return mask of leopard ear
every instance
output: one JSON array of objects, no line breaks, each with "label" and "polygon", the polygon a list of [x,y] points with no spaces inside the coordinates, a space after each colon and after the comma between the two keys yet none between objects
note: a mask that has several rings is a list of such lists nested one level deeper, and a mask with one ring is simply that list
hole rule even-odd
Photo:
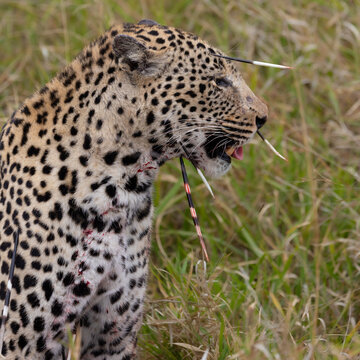
[{"label": "leopard ear", "polygon": [[167,62],[163,52],[157,52],[149,49],[135,38],[127,35],[118,35],[114,38],[113,45],[113,50],[116,57],[122,62],[128,65],[131,72],[136,71],[145,76],[155,76],[161,73],[166,65]]}]

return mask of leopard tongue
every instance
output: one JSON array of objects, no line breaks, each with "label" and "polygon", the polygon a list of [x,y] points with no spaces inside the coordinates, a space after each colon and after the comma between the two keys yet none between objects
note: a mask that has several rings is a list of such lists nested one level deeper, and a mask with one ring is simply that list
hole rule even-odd
[{"label": "leopard tongue", "polygon": [[239,147],[237,147],[233,153],[232,156],[233,157],[239,160],[243,160],[243,147],[241,146]]},{"label": "leopard tongue", "polygon": [[236,159],[241,160],[243,159],[243,147],[241,146],[239,147],[232,147],[227,149],[226,151],[227,155],[228,155]]}]

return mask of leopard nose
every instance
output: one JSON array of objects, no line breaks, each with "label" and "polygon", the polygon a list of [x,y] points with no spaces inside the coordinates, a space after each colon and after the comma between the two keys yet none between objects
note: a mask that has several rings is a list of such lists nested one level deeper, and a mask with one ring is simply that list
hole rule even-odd
[{"label": "leopard nose", "polygon": [[256,116],[256,123],[257,129],[259,129],[265,124],[267,120],[267,116],[263,116],[263,117]]}]

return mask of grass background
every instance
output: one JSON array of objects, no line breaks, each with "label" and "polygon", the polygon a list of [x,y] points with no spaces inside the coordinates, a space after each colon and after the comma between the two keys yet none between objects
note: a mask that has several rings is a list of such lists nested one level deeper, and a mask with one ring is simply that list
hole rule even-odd
[{"label": "grass background", "polygon": [[0,123],[4,122],[24,99],[49,80],[89,42],[114,23],[133,22],[148,18],[193,32],[233,56],[292,65],[297,68],[291,72],[242,64],[238,66],[254,92],[265,99],[270,108],[270,118],[262,133],[289,159],[288,164],[273,155],[263,143],[255,142],[244,149],[244,161],[236,162],[228,176],[211,182],[217,199],[212,200],[194,171],[188,166],[194,199],[212,262],[204,270],[200,248],[188,209],[178,164],[175,160],[163,167],[155,188],[156,216],[154,223],[151,272],[145,317],[139,340],[140,359],[201,359],[205,350],[210,349],[208,359],[360,359],[360,205],[359,200],[360,160],[360,6],[358,0],[294,0],[290,1],[232,0],[221,1],[207,0],[152,0],[130,1],[120,0],[62,1],[0,0]]}]

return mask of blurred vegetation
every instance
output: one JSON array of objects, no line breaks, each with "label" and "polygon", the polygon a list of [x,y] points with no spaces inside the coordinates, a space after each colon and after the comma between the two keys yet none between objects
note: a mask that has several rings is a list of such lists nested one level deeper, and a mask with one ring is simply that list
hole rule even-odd
[{"label": "blurred vegetation", "polygon": [[244,148],[244,161],[236,162],[228,175],[211,183],[217,199],[212,200],[196,174],[189,168],[190,182],[201,225],[207,241],[211,261],[204,270],[200,248],[188,209],[178,164],[175,160],[163,167],[155,188],[156,216],[154,223],[151,273],[144,325],[139,339],[140,359],[201,359],[205,350],[209,349],[208,359],[358,359],[360,355],[360,204],[359,200],[360,160],[360,7],[358,0],[294,0],[290,1],[234,0],[146,0],[134,1],[118,0],[62,1],[0,0],[0,121],[4,122],[23,100],[49,80],[89,42],[114,23],[133,22],[148,18],[195,33],[230,55],[251,59],[294,65],[296,70],[286,71],[242,64],[238,65],[249,85],[270,106],[270,119],[262,133],[289,159],[288,164],[275,157],[263,143],[256,141]]}]

